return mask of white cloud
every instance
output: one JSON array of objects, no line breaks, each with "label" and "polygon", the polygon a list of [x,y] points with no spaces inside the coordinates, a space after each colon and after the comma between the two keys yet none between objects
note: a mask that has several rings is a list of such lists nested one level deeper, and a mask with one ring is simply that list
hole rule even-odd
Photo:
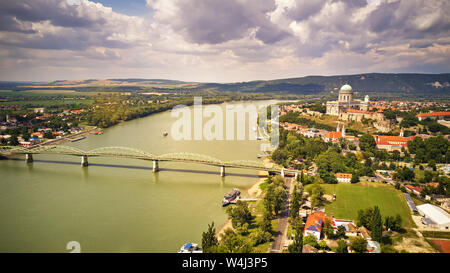
[{"label": "white cloud", "polygon": [[114,11],[109,7],[86,0],[81,0],[81,5],[68,5],[66,1],[55,0],[0,1],[0,72],[2,80],[38,80],[122,77],[166,78],[196,81],[236,81],[290,77],[314,74],[334,74],[399,71],[424,72],[440,70],[447,73],[450,66],[450,17],[446,11],[450,9],[450,2],[443,0],[426,1],[422,0],[379,0],[366,2],[362,0],[321,0],[317,1],[291,0],[147,0],[147,6],[154,11],[151,16],[128,16]]}]

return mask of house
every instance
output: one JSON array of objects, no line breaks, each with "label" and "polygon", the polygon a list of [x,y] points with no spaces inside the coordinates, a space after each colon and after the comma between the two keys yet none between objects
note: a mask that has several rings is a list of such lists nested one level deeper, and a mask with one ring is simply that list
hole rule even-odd
[{"label": "house", "polygon": [[39,138],[43,138],[44,134],[42,131],[40,132],[35,132],[31,133],[31,136],[34,137],[35,136]]},{"label": "house", "polygon": [[409,184],[405,186],[405,187],[408,192],[416,194],[417,196],[421,196],[420,195],[422,191],[423,190],[419,187],[417,187]]},{"label": "house", "polygon": [[307,130],[301,132],[302,135],[308,138],[313,138],[320,137],[320,131],[314,128],[311,128]]},{"label": "house", "polygon": [[445,117],[450,116],[450,112],[434,112],[430,113],[421,113],[415,116],[420,120],[418,121],[421,121],[428,118],[431,119],[435,119],[433,120],[439,119],[443,119]]},{"label": "house", "polygon": [[347,226],[346,234],[344,235],[349,236],[356,236],[358,235],[358,231],[356,227],[353,223],[349,223]]},{"label": "house", "polygon": [[325,224],[325,221],[328,220],[333,228],[334,229],[336,229],[336,225],[333,218],[328,216],[325,216],[324,212],[318,211],[317,212],[311,213],[307,218],[304,230],[304,236],[311,234],[317,238],[317,240],[320,240],[321,236],[322,230]]},{"label": "house", "polygon": [[27,148],[40,143],[40,140],[38,139],[31,139],[28,141],[20,141],[19,144],[23,147],[27,147]]},{"label": "house", "polygon": [[370,232],[366,227],[362,226],[358,229],[358,231],[362,237],[366,239],[367,240],[371,240],[371,237]]},{"label": "house", "polygon": [[34,108],[34,113],[44,113],[45,112],[45,108]]},{"label": "house", "polygon": [[331,142],[335,143],[340,141],[338,140],[341,138],[345,138],[346,136],[345,129],[345,125],[342,126],[342,130],[340,130],[340,123],[338,123],[337,127],[335,132],[330,132],[323,137],[323,138],[325,142]]},{"label": "house", "polygon": [[407,148],[407,143],[408,141],[412,141],[414,137],[394,136],[377,135],[373,135],[374,138],[376,142],[376,147],[379,149],[384,149],[388,151],[391,151],[396,150],[401,151],[402,148]]},{"label": "house", "polygon": [[324,213],[320,212],[314,212],[308,216],[305,226],[304,232],[304,236],[311,234],[317,238],[319,241],[321,237],[322,227],[324,223]]},{"label": "house", "polygon": [[342,219],[333,219],[335,224],[334,229],[336,230],[341,226],[343,226],[345,228],[346,232],[346,236],[357,236],[357,231],[354,223],[352,220]]},{"label": "house", "polygon": [[304,245],[302,249],[302,253],[317,253],[320,251],[314,247],[310,245]]},{"label": "house", "polygon": [[426,225],[434,227],[445,230],[449,230],[450,228],[450,214],[438,207],[430,204],[423,204],[418,206],[417,207],[417,208],[419,212],[423,217],[422,218],[422,223]]},{"label": "house", "polygon": [[336,178],[339,183],[350,183],[352,178],[352,174],[350,173],[336,173]]},{"label": "house", "polygon": [[9,123],[17,123],[17,119],[16,117],[12,117],[8,115],[6,117],[6,122]]}]

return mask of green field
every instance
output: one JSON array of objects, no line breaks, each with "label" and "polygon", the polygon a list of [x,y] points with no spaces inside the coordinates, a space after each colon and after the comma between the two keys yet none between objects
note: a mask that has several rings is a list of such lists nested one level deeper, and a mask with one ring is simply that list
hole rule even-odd
[{"label": "green field", "polygon": [[394,188],[388,185],[376,183],[361,182],[356,184],[320,184],[324,189],[326,194],[336,194],[336,201],[325,205],[326,213],[337,218],[343,218],[355,220],[357,219],[358,210],[368,208],[377,205],[381,211],[382,217],[389,215],[394,216],[399,213],[402,218],[404,227],[413,227],[414,223],[411,217],[410,211],[402,192],[394,189]]}]

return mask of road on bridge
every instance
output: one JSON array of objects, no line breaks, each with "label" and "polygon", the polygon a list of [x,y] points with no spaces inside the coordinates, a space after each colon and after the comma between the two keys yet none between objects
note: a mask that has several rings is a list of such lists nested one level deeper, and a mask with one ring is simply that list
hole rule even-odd
[{"label": "road on bridge", "polygon": [[285,184],[287,188],[288,193],[288,197],[284,208],[281,212],[279,216],[278,231],[277,229],[276,236],[272,245],[272,249],[269,251],[272,253],[280,253],[284,250],[282,248],[287,236],[288,226],[289,212],[290,208],[291,190],[292,192],[291,186],[293,178],[287,177],[285,179]]}]

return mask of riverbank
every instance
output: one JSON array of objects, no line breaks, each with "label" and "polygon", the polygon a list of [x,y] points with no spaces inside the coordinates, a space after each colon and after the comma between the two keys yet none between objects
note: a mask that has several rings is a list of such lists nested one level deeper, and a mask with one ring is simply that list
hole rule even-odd
[{"label": "riverbank", "polygon": [[[256,183],[249,187],[246,191],[248,195],[248,197],[253,198],[262,198],[262,193],[263,193],[260,187],[261,184],[265,182],[269,174],[265,171],[258,171],[257,173],[259,178],[258,179]],[[226,229],[231,228],[233,229],[231,220],[230,219],[225,222],[225,223],[216,233],[216,235],[219,239],[220,241],[220,236],[223,234]],[[266,158],[262,159],[262,161],[265,166],[268,167],[272,166],[273,162],[270,158]],[[261,203],[261,200],[257,201]]]},{"label": "riverbank", "polygon": [[69,142],[75,137],[86,137],[91,134],[95,134],[102,131],[103,130],[97,127],[96,127],[70,135],[57,139],[50,140],[40,144],[41,145],[58,145]]},{"label": "riverbank", "polygon": [[[259,177],[256,183],[246,190],[248,194],[248,197],[252,198],[256,198],[261,197],[262,191],[260,188],[260,185],[265,182],[266,178],[267,177]],[[216,233],[216,234],[220,241],[220,236],[224,233],[226,229],[231,228],[233,229],[231,219],[230,219],[225,222],[225,223]]]}]

